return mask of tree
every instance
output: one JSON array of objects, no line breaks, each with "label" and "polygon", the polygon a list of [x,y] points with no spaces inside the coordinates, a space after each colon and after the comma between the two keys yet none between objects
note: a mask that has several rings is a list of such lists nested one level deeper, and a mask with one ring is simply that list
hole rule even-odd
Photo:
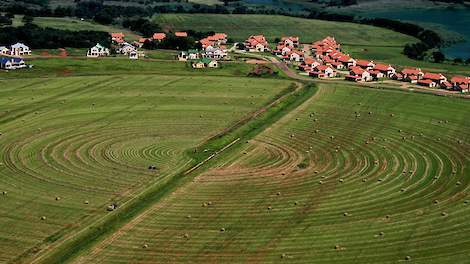
[{"label": "tree", "polygon": [[445,60],[445,56],[442,52],[438,51],[434,52],[433,51],[432,55],[434,62],[439,63],[443,62]]},{"label": "tree", "polygon": [[0,26],[10,25],[12,24],[12,20],[6,16],[4,16],[0,15]]},{"label": "tree", "polygon": [[32,24],[34,20],[34,17],[28,15],[24,15],[22,19],[22,22],[25,24]]},{"label": "tree", "polygon": [[463,59],[461,58],[456,58],[452,61],[454,61],[454,63],[459,64],[463,63]]}]

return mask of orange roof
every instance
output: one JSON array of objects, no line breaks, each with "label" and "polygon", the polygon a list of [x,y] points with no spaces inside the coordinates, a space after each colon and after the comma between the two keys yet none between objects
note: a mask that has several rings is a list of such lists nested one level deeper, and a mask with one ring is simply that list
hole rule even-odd
[{"label": "orange roof", "polygon": [[402,74],[409,75],[417,75],[421,73],[422,75],[422,71],[420,69],[416,68],[407,68],[403,70],[402,69]]},{"label": "orange roof", "polygon": [[187,32],[175,32],[175,36],[180,37],[187,37],[188,36]]},{"label": "orange roof", "polygon": [[350,71],[354,73],[356,75],[361,75],[366,71],[360,67],[356,66],[354,66],[350,68]]},{"label": "orange roof", "polygon": [[383,71],[387,71],[393,68],[391,65],[380,64],[376,64],[374,68],[376,70]]},{"label": "orange roof", "polygon": [[328,68],[332,69],[328,66],[326,65],[319,65],[314,68],[317,69],[319,71],[323,72],[327,70]]},{"label": "orange roof", "polygon": [[418,83],[423,84],[428,84],[428,85],[432,83],[433,83],[433,81],[429,79],[424,79],[426,80],[418,80]]},{"label": "orange roof", "polygon": [[451,81],[452,83],[463,84],[469,84],[470,82],[470,77],[459,76],[455,76],[453,77],[452,77]]},{"label": "orange roof", "polygon": [[166,38],[166,34],[164,33],[157,33],[153,34],[153,39],[160,40],[162,40]]},{"label": "orange roof", "polygon": [[356,64],[359,66],[366,67],[370,66],[374,66],[374,63],[372,61],[364,60],[357,60]]},{"label": "orange roof", "polygon": [[425,73],[424,77],[422,78],[426,79],[435,80],[439,80],[444,78],[446,77],[439,73]]},{"label": "orange roof", "polygon": [[221,40],[227,38],[227,34],[225,33],[215,33],[213,36],[213,37],[219,39],[217,40]]},{"label": "orange roof", "polygon": [[121,32],[117,33],[111,33],[112,38],[124,38],[125,35]]}]

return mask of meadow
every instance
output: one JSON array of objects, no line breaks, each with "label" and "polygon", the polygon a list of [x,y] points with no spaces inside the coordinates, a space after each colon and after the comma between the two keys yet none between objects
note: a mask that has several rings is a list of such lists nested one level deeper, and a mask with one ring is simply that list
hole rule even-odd
[{"label": "meadow", "polygon": [[[158,74],[134,71],[126,74],[112,71],[100,77],[98,69],[94,68],[80,76],[63,76],[34,74],[5,79],[6,73],[0,73],[0,161],[0,226],[5,227],[0,229],[0,262],[29,262],[30,258],[54,242],[59,242],[90,224],[102,219],[110,214],[105,208],[113,202],[122,206],[148,187],[162,184],[191,164],[193,159],[187,152],[223,129],[262,106],[290,85],[290,81],[217,76],[190,76],[183,67],[170,69],[171,75],[166,75],[157,68],[153,70]],[[68,59],[69,66],[79,70],[80,66]],[[64,61],[52,59],[47,62],[51,64]],[[149,170],[149,166],[156,166],[155,170]]]},{"label": "meadow", "polygon": [[470,255],[469,224],[467,220],[470,213],[469,172],[470,128],[468,117],[470,106],[466,100],[394,91],[356,88],[343,84],[320,84],[317,92],[313,97],[257,136],[236,149],[222,155],[215,165],[189,182],[117,231],[114,235],[102,241],[76,259],[75,263],[149,263],[156,260],[162,263],[313,263],[380,263],[410,262],[415,263],[466,263]]}]

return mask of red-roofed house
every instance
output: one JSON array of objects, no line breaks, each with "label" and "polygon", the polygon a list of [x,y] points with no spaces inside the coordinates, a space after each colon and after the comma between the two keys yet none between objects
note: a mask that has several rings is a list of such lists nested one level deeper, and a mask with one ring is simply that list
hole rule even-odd
[{"label": "red-roofed house", "polygon": [[304,60],[304,53],[300,51],[296,50],[292,51],[289,55],[289,58],[291,61],[300,62]]},{"label": "red-roofed house", "polygon": [[416,68],[406,68],[401,71],[401,72],[404,78],[406,79],[410,76],[416,76],[418,80],[419,79],[422,79],[424,75],[424,73],[420,70],[422,69]]},{"label": "red-roofed house", "polygon": [[395,68],[390,65],[380,64],[376,64],[374,68],[374,70],[376,70],[382,72],[385,76],[389,78],[394,74],[396,73],[396,72]]},{"label": "red-roofed house", "polygon": [[154,33],[152,38],[155,40],[160,41],[164,40],[166,38],[166,34],[164,33]]},{"label": "red-roofed house", "polygon": [[290,36],[286,37],[282,37],[280,42],[278,43],[280,44],[291,47],[298,47],[299,45],[299,37],[295,36]]},{"label": "red-roofed house", "polygon": [[450,82],[446,81],[444,83],[443,81],[440,85],[441,88],[448,90],[452,90],[453,88],[453,86]]},{"label": "red-roofed house", "polygon": [[431,80],[437,84],[441,84],[442,82],[446,82],[447,80],[447,78],[443,75],[439,73],[425,73],[423,77],[423,79],[427,80]]},{"label": "red-roofed house", "polygon": [[350,74],[345,77],[346,79],[346,80],[358,82],[359,81],[369,81],[371,80],[371,76],[369,72],[365,70],[358,66],[354,66],[350,68]]},{"label": "red-roofed house", "polygon": [[262,52],[269,51],[269,45],[264,36],[262,35],[251,35],[245,42],[245,49],[251,52]]},{"label": "red-roofed house", "polygon": [[124,39],[125,35],[121,32],[117,32],[119,33],[111,33],[112,41],[116,43],[123,43],[124,41]]},{"label": "red-roofed house", "polygon": [[317,78],[332,78],[336,76],[336,72],[332,67],[325,65],[318,65],[309,72],[309,76]]},{"label": "red-roofed house", "polygon": [[310,57],[305,57],[301,64],[299,66],[299,70],[307,72],[312,70],[314,68],[322,64],[320,63],[314,59]]},{"label": "red-roofed house", "polygon": [[375,67],[375,63],[373,61],[363,60],[357,60],[356,62],[356,66],[358,66],[368,71],[373,69]]},{"label": "red-roofed house", "polygon": [[368,71],[373,80],[377,80],[385,77],[385,76],[381,71],[375,70],[370,70]]},{"label": "red-roofed house", "polygon": [[417,81],[418,85],[425,86],[431,88],[433,88],[437,86],[438,84],[432,80],[430,79],[422,79]]},{"label": "red-roofed house", "polygon": [[460,90],[463,88],[470,89],[470,77],[459,76],[456,76],[452,77],[450,82],[453,86],[456,89]]},{"label": "red-roofed house", "polygon": [[187,37],[188,36],[187,32],[175,32],[175,36],[178,37]]}]

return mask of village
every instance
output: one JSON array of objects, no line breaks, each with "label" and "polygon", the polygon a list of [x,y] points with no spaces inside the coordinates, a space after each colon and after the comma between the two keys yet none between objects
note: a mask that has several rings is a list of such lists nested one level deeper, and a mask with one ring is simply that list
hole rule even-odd
[{"label": "village", "polygon": [[[175,56],[176,60],[187,63],[194,69],[218,68],[221,61],[230,61],[230,53],[241,54],[261,54],[263,58],[275,58],[280,60],[300,75],[309,76],[313,78],[343,80],[363,83],[377,81],[405,82],[409,84],[428,88],[443,89],[451,92],[466,93],[470,92],[470,77],[462,76],[454,76],[448,77],[441,73],[427,72],[415,67],[402,66],[400,68],[387,64],[361,59],[356,59],[341,50],[341,44],[333,37],[329,36],[310,44],[301,44],[299,36],[283,36],[273,49],[264,35],[251,35],[242,43],[233,43],[232,47],[228,48],[228,35],[224,33],[215,33],[197,41],[199,49],[192,49],[181,51]],[[87,50],[86,57],[91,58],[107,57],[113,54],[128,57],[131,61],[147,57],[142,47],[147,42],[163,42],[167,37],[167,33],[161,32],[154,33],[151,38],[141,38],[137,41],[130,43],[125,40],[125,34],[118,32],[110,34],[112,42],[110,49],[99,43]],[[10,46],[0,46],[0,69],[7,71],[33,67],[25,62],[24,58],[32,55],[31,49],[23,43],[17,43]],[[187,38],[189,33],[181,31],[173,33],[177,38]]]}]

